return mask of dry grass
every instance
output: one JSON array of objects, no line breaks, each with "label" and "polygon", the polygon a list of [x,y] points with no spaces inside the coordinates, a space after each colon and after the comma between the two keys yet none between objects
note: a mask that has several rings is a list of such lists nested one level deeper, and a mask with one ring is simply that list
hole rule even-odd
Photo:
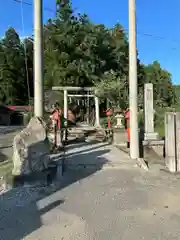
[{"label": "dry grass", "polygon": [[12,172],[13,162],[11,161],[5,161],[7,162],[0,163],[0,177],[4,177],[8,182],[12,179]]},{"label": "dry grass", "polygon": [[8,182],[12,179],[12,167],[13,169],[12,154],[13,150],[12,149],[12,145],[14,137],[21,131],[19,129],[3,135],[3,138],[1,144],[0,157],[2,162],[0,162],[0,177],[4,177]]}]

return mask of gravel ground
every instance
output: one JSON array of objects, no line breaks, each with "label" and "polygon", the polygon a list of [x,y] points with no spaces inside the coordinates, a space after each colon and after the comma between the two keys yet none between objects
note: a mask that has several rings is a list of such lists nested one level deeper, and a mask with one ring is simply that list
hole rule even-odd
[{"label": "gravel ground", "polygon": [[80,163],[85,159],[87,164],[92,158],[101,161],[99,162],[106,165],[107,161],[114,162],[114,167],[104,170],[97,163],[97,167],[74,170],[69,170],[60,183],[50,187],[26,187],[15,189],[3,194],[0,199],[0,240],[18,240],[22,239],[31,240],[106,240],[127,240],[131,239],[138,240],[143,239],[147,240],[158,239],[180,239],[180,194],[179,175],[172,175],[162,171],[153,171],[145,172],[135,166],[133,162],[129,160],[124,153],[110,146],[104,146],[101,144],[81,146],[76,148],[70,147],[69,152],[70,162],[81,159]]}]

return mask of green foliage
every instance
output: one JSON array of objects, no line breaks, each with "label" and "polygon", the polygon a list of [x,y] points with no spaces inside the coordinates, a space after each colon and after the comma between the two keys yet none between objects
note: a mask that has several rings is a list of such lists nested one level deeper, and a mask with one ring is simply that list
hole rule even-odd
[{"label": "green foliage", "polygon": [[180,107],[180,85],[175,85],[173,86],[174,96],[175,94],[174,100],[174,104],[179,105]]},{"label": "green foliage", "polygon": [[166,107],[170,106],[174,103],[175,99],[175,91],[174,93],[172,82],[171,75],[168,71],[161,68],[160,64],[156,61],[152,63],[154,64],[150,64],[144,67],[145,77],[145,82],[149,82],[153,83],[154,89],[154,98],[156,105],[157,106],[162,107]]},{"label": "green foliage", "polygon": [[58,16],[55,20],[51,20],[46,26],[45,35],[45,78],[46,80],[45,85],[50,88],[52,85],[85,86],[92,86],[93,83],[99,81],[104,73],[106,71],[117,68],[116,58],[113,58],[113,47],[110,46],[110,39],[111,37],[108,30],[102,25],[96,25],[91,23],[86,15],[79,15],[75,17],[69,9],[66,15],[69,6],[64,6],[60,8]]},{"label": "green foliage", "polygon": [[[56,0],[57,10],[56,19],[50,19],[44,26],[44,85],[47,90],[56,85],[63,86],[96,86],[98,91],[97,93],[101,98],[102,101],[107,100],[111,103],[111,106],[125,108],[128,106],[129,76],[129,48],[128,39],[122,26],[119,23],[112,28],[107,28],[102,24],[96,24],[92,23],[86,14],[75,14],[73,11],[71,1],[67,0]],[[33,98],[33,38],[27,38],[22,42],[13,28],[10,28],[6,33],[4,38],[0,42],[0,103],[11,104],[27,104],[29,96],[28,87],[29,85],[30,95]],[[144,83],[152,82],[154,86],[154,92],[155,106],[160,107],[169,107],[176,103],[177,98],[176,95],[178,91],[172,85],[171,75],[168,71],[161,68],[160,64],[156,61],[148,65],[143,65],[137,58],[138,95],[139,101],[139,107],[143,107],[143,91]],[[26,57],[24,51],[24,47],[26,47]],[[27,62],[27,73],[25,67]],[[63,99],[60,95],[58,98]]]},{"label": "green foliage", "polygon": [[111,71],[112,72],[108,72],[103,75],[103,79],[98,83],[95,84],[98,91],[97,90],[97,95],[102,99],[108,99],[108,100],[112,107],[117,107],[121,108],[126,109],[128,105],[128,95],[126,83],[126,79],[121,78],[118,74]]},{"label": "green foliage", "polygon": [[27,39],[23,42],[21,42],[19,36],[13,28],[9,28],[7,32],[6,31],[5,36],[0,42],[0,103],[7,104],[16,104],[23,105],[28,103],[28,93],[27,80],[29,81],[28,85],[30,84],[32,89],[32,49],[28,44],[27,56],[28,70],[29,74],[31,72],[29,80],[27,76],[25,62],[24,45]]},{"label": "green foliage", "polygon": [[[100,123],[103,128],[108,128],[108,118],[107,117],[103,117],[101,118],[100,119]],[[111,127],[115,125],[116,124],[116,120],[114,116],[112,116],[114,115],[110,116]]]}]

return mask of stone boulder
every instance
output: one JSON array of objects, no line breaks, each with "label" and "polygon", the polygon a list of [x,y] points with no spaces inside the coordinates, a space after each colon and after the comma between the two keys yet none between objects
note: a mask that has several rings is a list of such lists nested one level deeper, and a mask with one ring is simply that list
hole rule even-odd
[{"label": "stone boulder", "polygon": [[46,130],[46,126],[45,121],[40,118],[36,117],[32,117],[30,121],[26,128],[21,131],[20,133],[15,136],[13,143],[13,164],[14,166],[12,172],[13,175],[18,176],[23,175],[30,174],[37,171],[41,171],[45,169],[48,165],[50,162],[50,148],[47,136]]}]

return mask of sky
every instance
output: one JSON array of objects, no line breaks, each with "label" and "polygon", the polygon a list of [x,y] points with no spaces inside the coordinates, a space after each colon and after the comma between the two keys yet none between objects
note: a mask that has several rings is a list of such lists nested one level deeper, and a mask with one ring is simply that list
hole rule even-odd
[{"label": "sky", "polygon": [[[140,60],[145,64],[149,64],[156,60],[160,62],[162,68],[167,69],[172,75],[173,83],[180,84],[180,5],[180,0],[136,0],[137,14],[137,46]],[[72,0],[73,8],[76,11],[82,13],[86,13],[94,23],[101,23],[108,27],[113,27],[116,23],[120,23],[124,28],[128,30],[128,0]],[[5,31],[11,26],[14,27],[21,37],[28,36],[33,33],[33,6],[23,4],[23,9],[20,3],[18,3],[13,0],[0,0],[0,36],[4,36]],[[43,0],[44,9],[43,18],[45,23],[47,19],[55,17],[55,4],[56,0]],[[29,3],[33,3],[33,0],[23,0]]]}]

